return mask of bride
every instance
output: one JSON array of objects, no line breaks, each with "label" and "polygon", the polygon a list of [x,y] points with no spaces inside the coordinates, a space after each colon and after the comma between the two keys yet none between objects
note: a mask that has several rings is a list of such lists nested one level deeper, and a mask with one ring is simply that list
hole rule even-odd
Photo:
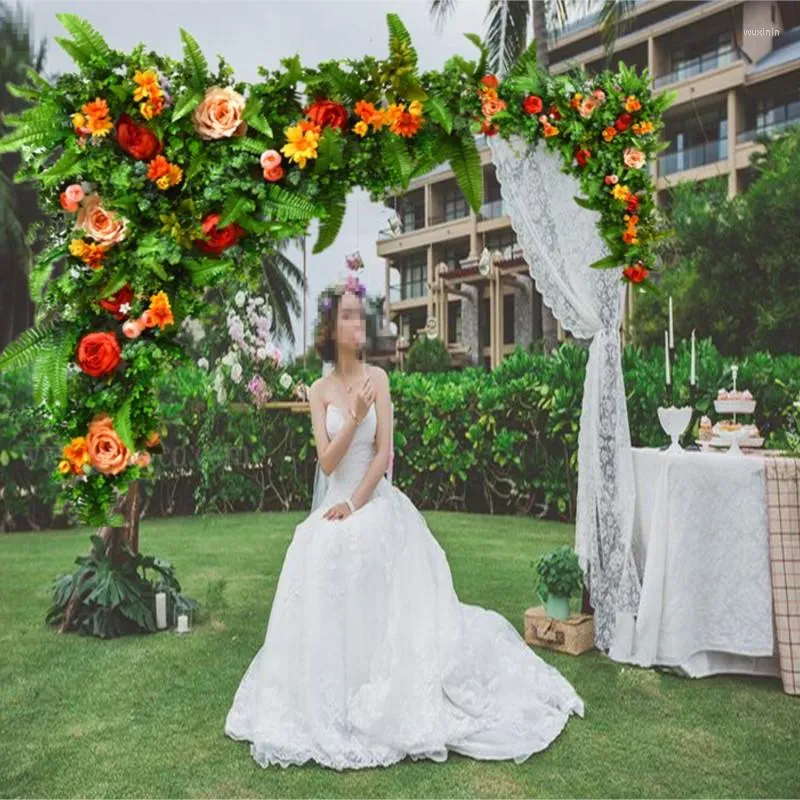
[{"label": "bride", "polygon": [[225,735],[250,742],[250,753],[261,766],[300,764],[310,760],[337,770],[391,765],[405,758],[445,761],[449,750],[478,759],[514,759],[518,764],[547,747],[560,734],[572,712],[583,716],[584,704],[568,681],[530,649],[512,624],[497,612],[459,602],[445,553],[410,500],[385,477],[389,464],[392,409],[387,375],[382,369],[365,365],[359,357],[365,341],[364,286],[352,280],[323,294],[316,344],[324,361],[335,361],[335,369],[310,387],[310,402],[319,466],[328,477],[323,502],[296,528],[279,577],[263,643],[244,674],[226,718]]}]

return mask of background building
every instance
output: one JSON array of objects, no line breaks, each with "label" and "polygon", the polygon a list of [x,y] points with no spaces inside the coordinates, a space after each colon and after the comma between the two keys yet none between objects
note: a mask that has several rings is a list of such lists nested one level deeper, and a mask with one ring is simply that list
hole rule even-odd
[{"label": "background building", "polygon": [[[657,90],[675,90],[677,97],[665,115],[665,139],[671,143],[649,167],[657,187],[656,202],[669,204],[669,188],[680,181],[727,176],[729,196],[745,189],[752,178],[749,157],[760,146],[754,139],[800,121],[800,2],[721,0],[704,1],[641,0],[635,4],[624,33],[618,37],[612,68],[620,60],[641,70],[647,67]],[[478,214],[471,212],[447,164],[411,182],[407,192],[386,201],[402,221],[402,232],[381,230],[377,243],[377,254],[386,259],[386,310],[401,336],[410,342],[429,323],[447,343],[457,363],[482,363],[493,368],[518,344],[563,338],[532,282],[503,205],[485,137],[478,136],[484,179],[484,204]],[[549,42],[551,73],[558,74],[580,63],[592,74],[606,66],[597,14],[575,21]],[[481,271],[478,260],[484,247],[496,254],[491,269]]]}]

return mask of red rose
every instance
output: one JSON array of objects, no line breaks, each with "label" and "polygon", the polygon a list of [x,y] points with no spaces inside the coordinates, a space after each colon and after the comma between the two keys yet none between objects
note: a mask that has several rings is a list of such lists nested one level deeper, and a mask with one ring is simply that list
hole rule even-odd
[{"label": "red rose", "polygon": [[163,145],[152,130],[138,124],[128,115],[123,112],[116,123],[116,141],[122,149],[136,160],[150,161],[163,150]]},{"label": "red rose", "polygon": [[495,136],[498,132],[498,128],[496,124],[484,119],[480,129],[480,133],[490,136]]},{"label": "red rose", "polygon": [[221,217],[220,213],[210,213],[201,222],[204,233],[209,235],[209,240],[196,239],[195,243],[199,249],[212,255],[219,255],[222,251],[236,242],[245,232],[237,223],[232,223],[219,230],[216,226]]},{"label": "red rose", "polygon": [[125,318],[127,314],[120,311],[120,306],[125,303],[129,304],[133,298],[133,293],[132,288],[129,284],[125,284],[120,290],[110,297],[99,301],[101,307],[115,315],[116,319],[121,320]]},{"label": "red rose", "polygon": [[638,210],[639,206],[639,200],[638,196],[631,194],[628,198],[626,205],[628,212],[634,212]]},{"label": "red rose", "polygon": [[615,122],[614,127],[619,131],[625,131],[629,127],[632,122],[632,117],[629,113],[624,113],[618,116]]},{"label": "red rose", "polygon": [[322,128],[327,127],[333,127],[342,130],[347,126],[348,113],[344,106],[329,100],[319,100],[308,106],[305,112],[309,119]]},{"label": "red rose", "polygon": [[630,265],[623,270],[623,275],[631,282],[635,284],[641,283],[646,279],[648,272],[642,261],[638,261],[635,265]]},{"label": "red rose", "polygon": [[482,78],[481,83],[485,86],[489,88],[497,88],[498,84],[498,80],[495,76],[491,74],[487,74]]},{"label": "red rose", "polygon": [[114,334],[110,332],[97,332],[84,335],[79,343],[77,350],[77,361],[80,368],[89,375],[97,377],[107,374],[115,369],[120,362],[121,350]]},{"label": "red rose", "polygon": [[543,108],[543,101],[539,96],[533,95],[529,95],[524,98],[522,105],[525,111],[529,114],[537,114],[541,112]]},{"label": "red rose", "polygon": [[579,165],[582,167],[586,165],[591,155],[591,150],[584,148],[578,149],[575,153],[575,157]]},{"label": "red rose", "polygon": [[551,105],[548,111],[550,118],[554,120],[560,120],[562,117],[556,105]]}]

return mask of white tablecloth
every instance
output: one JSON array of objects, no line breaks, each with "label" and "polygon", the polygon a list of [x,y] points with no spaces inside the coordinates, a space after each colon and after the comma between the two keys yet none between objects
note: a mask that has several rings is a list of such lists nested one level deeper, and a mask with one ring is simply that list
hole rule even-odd
[{"label": "white tablecloth", "polygon": [[634,448],[636,507],[633,537],[634,556],[643,583],[638,615],[620,615],[610,658],[644,666],[662,665],[678,668],[694,678],[719,673],[738,673],[775,676],[779,675],[774,636],[764,469],[763,459],[692,451],[670,454],[656,449]]}]

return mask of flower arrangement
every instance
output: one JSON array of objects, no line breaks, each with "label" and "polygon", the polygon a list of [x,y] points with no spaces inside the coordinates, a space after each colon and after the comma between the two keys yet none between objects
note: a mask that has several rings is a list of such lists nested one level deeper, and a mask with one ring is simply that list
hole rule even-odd
[{"label": "flower arrangement", "polygon": [[272,311],[265,298],[240,289],[235,295],[227,316],[227,329],[230,342],[228,349],[219,359],[212,370],[216,399],[221,405],[231,401],[249,403],[260,409],[276,397],[288,397],[296,387],[292,376],[282,369],[282,353],[271,339]]},{"label": "flower arrangement", "polygon": [[[0,142],[0,152],[19,151],[22,159],[15,180],[35,182],[44,214],[30,286],[39,309],[38,322],[0,355],[0,371],[35,362],[36,399],[45,405],[66,451],[53,473],[64,485],[64,497],[85,524],[107,523],[112,500],[147,470],[149,443],[166,434],[154,390],[155,378],[187,357],[178,337],[184,320],[202,316],[208,289],[232,277],[253,279],[260,274],[263,254],[283,239],[305,235],[313,218],[320,221],[315,254],[333,243],[344,219],[348,192],[364,187],[376,201],[444,162],[450,163],[470,207],[477,212],[482,202],[481,164],[474,134],[522,135],[534,147],[540,138],[563,153],[566,170],[580,177],[586,204],[601,211],[600,228],[613,253],[597,267],[624,266],[623,279],[643,283],[653,265],[652,185],[643,166],[654,155],[668,97],[651,95],[649,77],[624,67],[590,79],[584,75],[550,76],[538,72],[530,49],[502,81],[486,72],[488,53],[477,35],[467,35],[480,51],[476,61],[453,55],[440,70],[420,74],[409,34],[397,14],[388,14],[389,57],[333,60],[304,68],[297,56],[282,59],[279,70],[259,69],[259,82],[239,82],[222,56],[213,70],[193,37],[182,28],[183,59],[179,61],[137,46],[128,54],[111,48],[87,20],[64,12],[56,15],[72,37],[59,40],[79,68],[50,82],[30,70],[27,84],[8,87],[31,104],[22,113],[3,117],[10,131]],[[223,388],[242,387],[260,401],[281,386],[257,370],[248,376],[241,356],[223,365]]]}]

